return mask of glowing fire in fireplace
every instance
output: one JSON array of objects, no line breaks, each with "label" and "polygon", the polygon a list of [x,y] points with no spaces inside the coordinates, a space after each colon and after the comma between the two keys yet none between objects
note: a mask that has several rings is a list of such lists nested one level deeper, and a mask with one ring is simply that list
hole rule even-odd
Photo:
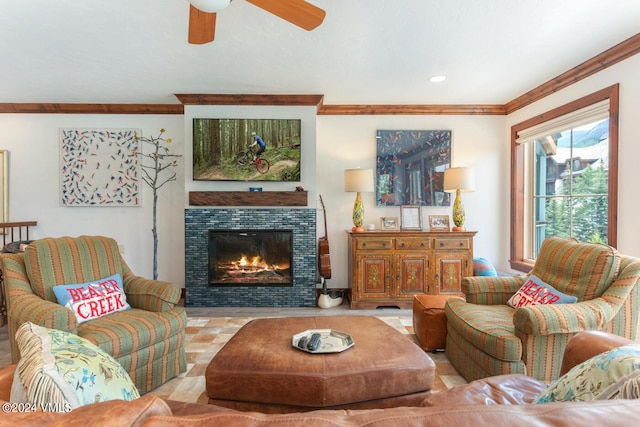
[{"label": "glowing fire in fireplace", "polygon": [[280,285],[293,286],[292,265],[292,232],[287,230],[248,230],[244,231],[230,230],[214,231],[210,230],[209,239],[209,284],[214,286],[221,285],[236,285],[240,286],[253,285]]},{"label": "glowing fire in fireplace", "polygon": [[241,270],[243,272],[269,271],[272,270],[281,270],[282,268],[277,264],[268,265],[260,256],[251,257],[251,260],[248,259],[246,255],[242,255],[240,260],[231,262],[235,269]]},{"label": "glowing fire in fireplace", "polygon": [[218,269],[221,281],[225,281],[226,278],[245,281],[250,280],[258,282],[272,280],[281,281],[289,276],[288,271],[283,277],[282,275],[290,267],[277,264],[269,264],[259,256],[249,256],[242,254],[238,260],[218,263]]}]

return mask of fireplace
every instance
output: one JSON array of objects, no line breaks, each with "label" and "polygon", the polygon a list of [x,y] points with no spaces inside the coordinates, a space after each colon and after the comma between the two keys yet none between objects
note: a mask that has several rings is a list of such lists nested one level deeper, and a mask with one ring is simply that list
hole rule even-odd
[{"label": "fireplace", "polygon": [[[185,306],[190,307],[316,307],[317,260],[316,221],[317,212],[315,208],[257,208],[242,207],[238,208],[185,208]],[[291,233],[292,244],[291,255],[291,284],[247,284],[236,286],[225,284],[210,284],[209,234],[211,230],[220,231],[279,231]]]},{"label": "fireplace", "polygon": [[293,265],[292,254],[293,235],[292,230],[209,230],[209,285],[217,286],[292,286],[292,269]]}]

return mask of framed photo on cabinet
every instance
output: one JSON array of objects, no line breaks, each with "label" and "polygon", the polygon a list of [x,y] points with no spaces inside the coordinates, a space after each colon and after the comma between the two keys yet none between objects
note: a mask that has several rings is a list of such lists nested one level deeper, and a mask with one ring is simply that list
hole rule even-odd
[{"label": "framed photo on cabinet", "polygon": [[421,206],[407,205],[403,205],[401,208],[401,230],[422,230]]},{"label": "framed photo on cabinet", "polygon": [[429,215],[429,231],[450,231],[449,220],[449,215]]},{"label": "framed photo on cabinet", "polygon": [[381,217],[381,229],[384,230],[398,230],[399,226],[398,225],[398,218],[396,217]]}]

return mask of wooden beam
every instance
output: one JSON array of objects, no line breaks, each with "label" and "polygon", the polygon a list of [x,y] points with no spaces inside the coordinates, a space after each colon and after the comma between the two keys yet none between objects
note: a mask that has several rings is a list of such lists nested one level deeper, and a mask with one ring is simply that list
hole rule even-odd
[{"label": "wooden beam", "polygon": [[245,94],[175,94],[182,104],[187,105],[277,105],[300,106],[317,106],[322,103],[323,95],[267,95]]},{"label": "wooden beam", "polygon": [[407,104],[405,105],[322,105],[318,110],[318,115],[505,115],[505,109],[503,105],[457,105],[453,104],[449,105],[415,105]]},{"label": "wooden beam", "polygon": [[308,191],[271,191],[261,192],[239,191],[196,191],[194,192],[189,192],[189,205],[194,206],[304,206],[306,207],[308,203]]},{"label": "wooden beam", "polygon": [[184,114],[184,106],[181,104],[83,104],[61,103],[0,103],[0,113],[29,113],[52,114],[176,114],[180,115]]}]

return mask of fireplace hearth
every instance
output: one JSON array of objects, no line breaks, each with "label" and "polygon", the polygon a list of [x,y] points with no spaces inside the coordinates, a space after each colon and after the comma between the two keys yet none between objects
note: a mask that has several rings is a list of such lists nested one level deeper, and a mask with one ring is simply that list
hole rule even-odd
[{"label": "fireplace hearth", "polygon": [[215,286],[292,286],[292,238],[293,234],[291,230],[209,230],[209,284]]}]

